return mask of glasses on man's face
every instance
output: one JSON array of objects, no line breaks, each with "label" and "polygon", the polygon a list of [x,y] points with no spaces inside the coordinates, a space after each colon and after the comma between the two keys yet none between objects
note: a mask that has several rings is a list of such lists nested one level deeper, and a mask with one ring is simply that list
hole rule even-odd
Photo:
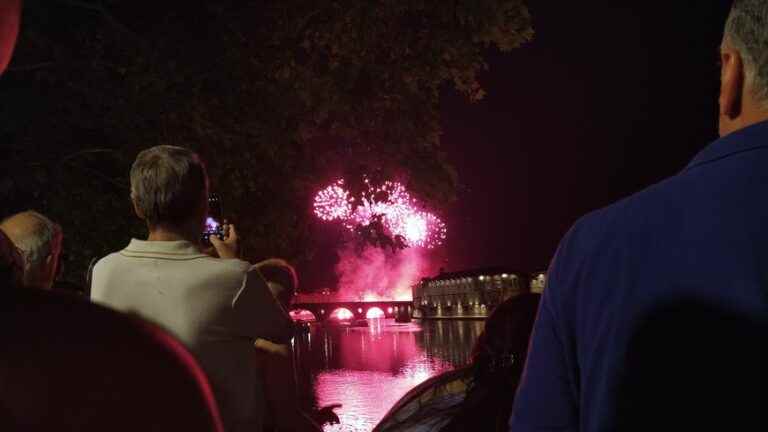
[{"label": "glasses on man's face", "polygon": [[13,246],[13,249],[18,259],[13,260],[13,267],[21,272],[23,272],[25,260],[25,256],[22,250],[15,246]]},{"label": "glasses on man's face", "polygon": [[65,259],[65,255],[63,251],[62,251],[58,254],[57,263],[56,261],[55,279],[53,280],[61,280],[63,276],[63,270],[64,266],[63,263]]}]

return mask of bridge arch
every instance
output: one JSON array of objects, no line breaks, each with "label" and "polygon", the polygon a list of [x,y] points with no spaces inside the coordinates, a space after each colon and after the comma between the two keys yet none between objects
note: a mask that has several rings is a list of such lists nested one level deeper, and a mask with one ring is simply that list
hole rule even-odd
[{"label": "bridge arch", "polygon": [[349,309],[345,307],[341,306],[334,309],[329,315],[329,319],[342,320],[349,320],[355,317],[354,313]]},{"label": "bridge arch", "polygon": [[329,319],[337,319],[333,312],[343,307],[353,315],[346,319],[364,319],[371,308],[375,307],[384,312],[384,318],[393,318],[400,317],[404,315],[411,315],[413,303],[409,301],[380,301],[372,302],[350,301],[345,302],[344,301],[335,302],[297,303],[293,304],[291,310],[304,309],[313,313],[318,322],[325,321]]},{"label": "bridge arch", "polygon": [[368,319],[372,319],[383,318],[386,316],[384,311],[380,308],[376,306],[371,306],[366,312],[366,318]]},{"label": "bridge arch", "polygon": [[318,321],[317,315],[311,311],[307,309],[297,308],[298,309],[293,309],[289,311],[290,317],[295,321]]}]

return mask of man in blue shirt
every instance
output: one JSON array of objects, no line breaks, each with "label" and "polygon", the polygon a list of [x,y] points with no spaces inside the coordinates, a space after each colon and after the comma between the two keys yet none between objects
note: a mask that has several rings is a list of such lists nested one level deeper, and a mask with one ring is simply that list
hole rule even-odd
[{"label": "man in blue shirt", "polygon": [[760,337],[768,308],[768,0],[736,0],[730,13],[720,51],[722,64],[719,103],[719,129],[721,138],[703,149],[681,173],[617,203],[581,218],[564,237],[551,264],[524,374],[510,422],[510,431],[557,431],[666,430],[674,424],[685,430],[698,430],[693,424],[714,427],[719,420],[745,421],[744,414],[758,416],[751,400],[763,400],[745,392],[748,386],[768,391],[763,371],[768,369],[761,347],[768,338]]}]

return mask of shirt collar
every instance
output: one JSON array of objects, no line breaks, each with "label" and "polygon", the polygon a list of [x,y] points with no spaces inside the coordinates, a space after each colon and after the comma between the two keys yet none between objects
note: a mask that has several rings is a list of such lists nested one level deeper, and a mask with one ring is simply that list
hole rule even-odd
[{"label": "shirt collar", "polygon": [[158,258],[176,260],[185,260],[208,257],[208,255],[202,253],[198,247],[189,241],[151,241],[135,239],[131,239],[129,245],[119,253],[125,256],[131,257]]},{"label": "shirt collar", "polygon": [[703,164],[727,157],[735,154],[760,148],[768,147],[768,121],[764,121],[731,133],[713,142],[696,155],[694,159],[689,163],[685,170],[686,171]]}]

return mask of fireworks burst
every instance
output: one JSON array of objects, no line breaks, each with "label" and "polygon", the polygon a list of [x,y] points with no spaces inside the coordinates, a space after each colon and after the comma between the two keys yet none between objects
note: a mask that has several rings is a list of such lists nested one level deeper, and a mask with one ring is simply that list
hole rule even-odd
[{"label": "fireworks burst", "polygon": [[314,213],[321,219],[325,221],[342,220],[347,220],[352,214],[352,205],[355,199],[350,197],[348,191],[343,188],[344,184],[343,178],[334,183],[321,191],[316,195],[314,202]]},{"label": "fireworks burst", "polygon": [[366,188],[355,206],[355,200],[344,187],[344,180],[339,180],[316,194],[314,205],[314,213],[324,221],[340,220],[348,229],[353,230],[359,225],[366,226],[376,218],[380,218],[391,235],[402,237],[409,247],[419,247],[432,248],[440,245],[446,239],[446,226],[436,215],[424,210],[401,183],[388,181],[379,186],[374,186],[365,178]]}]

